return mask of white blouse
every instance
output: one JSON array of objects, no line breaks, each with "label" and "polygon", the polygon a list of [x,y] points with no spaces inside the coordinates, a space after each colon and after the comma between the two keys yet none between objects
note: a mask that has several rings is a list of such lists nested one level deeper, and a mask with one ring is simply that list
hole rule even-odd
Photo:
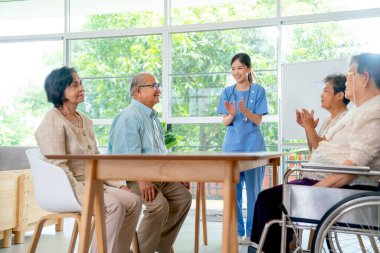
[{"label": "white blouse", "polygon": [[[350,160],[359,166],[368,166],[373,170],[380,170],[380,95],[365,102],[359,107],[351,109],[336,125],[329,130],[326,136],[326,140],[320,142],[318,148],[314,150],[310,162],[326,164],[342,164],[345,160]],[[368,185],[377,186],[380,178],[374,177],[357,176],[349,185]],[[320,180],[326,177],[327,173],[308,173],[303,176],[313,179]]]}]

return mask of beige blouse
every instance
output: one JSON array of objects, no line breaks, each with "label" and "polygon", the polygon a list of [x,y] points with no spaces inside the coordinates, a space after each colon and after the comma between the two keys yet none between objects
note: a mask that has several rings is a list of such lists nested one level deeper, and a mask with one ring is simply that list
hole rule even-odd
[{"label": "beige blouse", "polygon": [[[81,113],[79,113],[83,123],[83,128],[79,128],[75,126],[59,112],[57,108],[52,108],[45,116],[35,133],[35,135],[37,142],[42,154],[46,155],[49,154],[98,154],[98,151],[92,122],[88,117]],[[78,160],[55,160],[47,159],[47,161],[60,167],[65,171],[79,201],[81,202],[84,189],[84,161]],[[111,182],[107,182],[107,185],[118,187],[126,183],[113,181]]]}]

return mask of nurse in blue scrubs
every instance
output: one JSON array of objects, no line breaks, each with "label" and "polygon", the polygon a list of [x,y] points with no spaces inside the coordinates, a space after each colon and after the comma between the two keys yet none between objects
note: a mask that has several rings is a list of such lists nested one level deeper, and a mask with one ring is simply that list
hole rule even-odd
[{"label": "nurse in blue scrubs", "polygon": [[[231,73],[236,83],[224,89],[221,95],[217,111],[218,113],[223,115],[223,123],[227,128],[222,150],[226,152],[253,152],[266,150],[265,144],[259,126],[262,121],[262,116],[268,114],[266,94],[265,90],[261,85],[257,84],[256,77],[253,72],[250,56],[244,53],[239,53],[232,58],[231,63]],[[250,240],[254,208],[257,196],[261,190],[261,187],[264,175],[264,167],[260,167],[240,173],[240,181],[237,186],[237,204],[239,244],[251,244]],[[242,193],[243,185],[246,185],[247,201],[247,220],[245,225],[244,222],[242,208]]]}]

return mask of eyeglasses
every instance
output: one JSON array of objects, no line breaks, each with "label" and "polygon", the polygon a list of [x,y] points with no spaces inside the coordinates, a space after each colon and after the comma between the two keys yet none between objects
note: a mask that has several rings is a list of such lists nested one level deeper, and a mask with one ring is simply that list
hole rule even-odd
[{"label": "eyeglasses", "polygon": [[156,91],[160,89],[161,88],[161,84],[159,83],[154,83],[152,84],[140,85],[137,87],[151,87]]},{"label": "eyeglasses", "polygon": [[356,72],[354,71],[350,71],[345,73],[345,74],[347,80],[349,76],[352,75],[356,75]]}]

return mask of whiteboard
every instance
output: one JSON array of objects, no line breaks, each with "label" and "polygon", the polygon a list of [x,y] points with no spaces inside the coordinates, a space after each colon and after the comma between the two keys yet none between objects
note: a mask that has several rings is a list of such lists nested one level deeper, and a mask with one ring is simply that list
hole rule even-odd
[{"label": "whiteboard", "polygon": [[320,118],[320,119],[317,129],[321,125],[323,121],[329,114],[327,110],[321,108],[320,96],[324,86],[323,80],[327,75],[347,72],[348,64],[348,60],[344,59],[336,59],[338,60],[317,61],[302,63],[282,64],[282,84],[280,105],[281,111],[280,116],[283,140],[298,139],[305,139],[305,133],[303,128],[299,126],[296,122],[295,110],[305,108],[309,110],[314,109],[315,113],[315,118]]}]

